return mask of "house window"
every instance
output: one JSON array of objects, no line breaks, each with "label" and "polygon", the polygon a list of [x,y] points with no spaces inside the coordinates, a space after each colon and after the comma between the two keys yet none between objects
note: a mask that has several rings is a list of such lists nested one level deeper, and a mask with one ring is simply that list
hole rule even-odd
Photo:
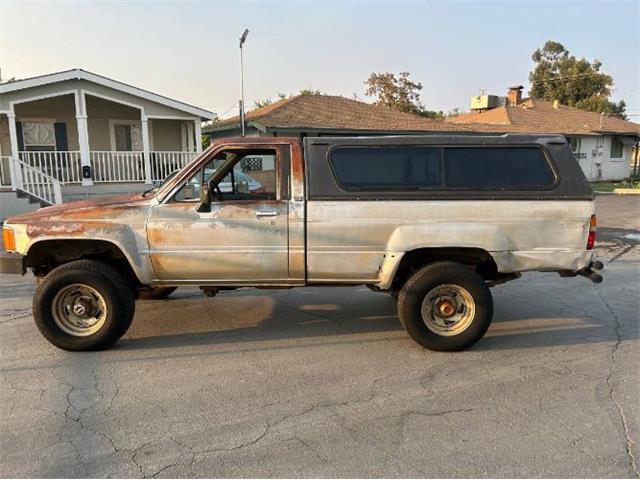
[{"label": "house window", "polygon": [[111,135],[112,143],[112,150],[119,151],[143,151],[141,126],[139,122],[117,121],[113,121]]},{"label": "house window", "polygon": [[612,138],[611,141],[610,158],[622,158],[623,156],[623,143],[617,138]]},{"label": "house window", "polygon": [[26,121],[22,123],[22,132],[24,148],[27,151],[56,151],[56,141],[55,130],[53,121]]},{"label": "house window", "polygon": [[574,154],[580,152],[581,144],[581,138],[579,137],[569,137],[568,139],[571,149]]}]

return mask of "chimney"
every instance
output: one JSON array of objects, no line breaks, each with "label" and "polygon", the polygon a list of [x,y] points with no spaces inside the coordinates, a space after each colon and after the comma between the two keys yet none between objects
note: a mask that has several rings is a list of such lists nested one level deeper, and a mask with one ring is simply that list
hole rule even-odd
[{"label": "chimney", "polygon": [[514,106],[518,105],[521,101],[522,97],[522,89],[525,88],[521,85],[509,87],[507,95],[507,106]]}]

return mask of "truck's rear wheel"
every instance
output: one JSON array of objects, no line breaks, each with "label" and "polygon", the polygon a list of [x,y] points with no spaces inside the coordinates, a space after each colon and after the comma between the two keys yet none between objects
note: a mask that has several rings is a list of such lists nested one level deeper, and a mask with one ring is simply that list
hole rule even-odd
[{"label": "truck's rear wheel", "polygon": [[470,346],[482,337],[490,325],[493,314],[493,303],[490,291],[482,277],[462,265],[452,262],[439,262],[427,266],[416,272],[406,283],[401,290],[398,300],[398,311],[401,322],[411,337],[420,345],[431,350],[446,351],[460,350]]},{"label": "truck's rear wheel", "polygon": [[132,321],[135,307],[135,302],[132,290],[124,278],[113,268],[100,262],[91,260],[79,260],[62,265],[51,271],[36,288],[33,301],[33,313],[36,324],[41,333],[55,346],[68,350],[96,350],[105,348],[113,344],[126,332]]}]

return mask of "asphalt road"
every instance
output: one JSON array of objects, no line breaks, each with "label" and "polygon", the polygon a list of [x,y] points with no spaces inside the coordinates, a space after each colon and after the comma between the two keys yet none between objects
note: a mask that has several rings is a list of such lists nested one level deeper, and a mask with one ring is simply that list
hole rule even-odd
[{"label": "asphalt road", "polygon": [[640,442],[640,248],[633,235],[640,234],[640,197],[600,196],[597,205],[602,231],[599,253],[606,263],[605,282],[597,286],[583,278],[563,279],[554,274],[532,274],[493,289],[496,309],[494,322],[486,337],[469,351],[449,354],[424,351],[410,340],[399,325],[392,297],[362,288],[312,288],[287,291],[248,290],[224,293],[208,299],[194,289],[180,289],[169,300],[139,302],[133,328],[112,350],[96,353],[68,353],[50,346],[37,332],[30,312],[33,279],[0,275],[0,476],[90,477],[299,477],[638,477]]}]

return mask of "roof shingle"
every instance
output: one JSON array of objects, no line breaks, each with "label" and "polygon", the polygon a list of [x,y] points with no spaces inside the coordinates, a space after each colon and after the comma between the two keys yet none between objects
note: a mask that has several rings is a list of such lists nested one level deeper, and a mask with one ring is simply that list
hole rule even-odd
[{"label": "roof shingle", "polygon": [[[363,131],[446,132],[456,132],[469,131],[465,126],[453,124],[396,111],[382,106],[378,106],[338,96],[318,95],[298,95],[246,113],[246,122],[256,122],[267,128],[279,128]],[[209,131],[239,125],[239,116],[212,125],[204,130]]]},{"label": "roof shingle", "polygon": [[502,106],[482,112],[472,112],[447,119],[448,122],[466,126],[475,132],[512,133],[567,134],[575,134],[589,135],[606,133],[633,134],[640,136],[640,124],[607,115],[601,116],[601,114],[559,104],[556,109],[552,102],[530,98],[514,106]]}]

